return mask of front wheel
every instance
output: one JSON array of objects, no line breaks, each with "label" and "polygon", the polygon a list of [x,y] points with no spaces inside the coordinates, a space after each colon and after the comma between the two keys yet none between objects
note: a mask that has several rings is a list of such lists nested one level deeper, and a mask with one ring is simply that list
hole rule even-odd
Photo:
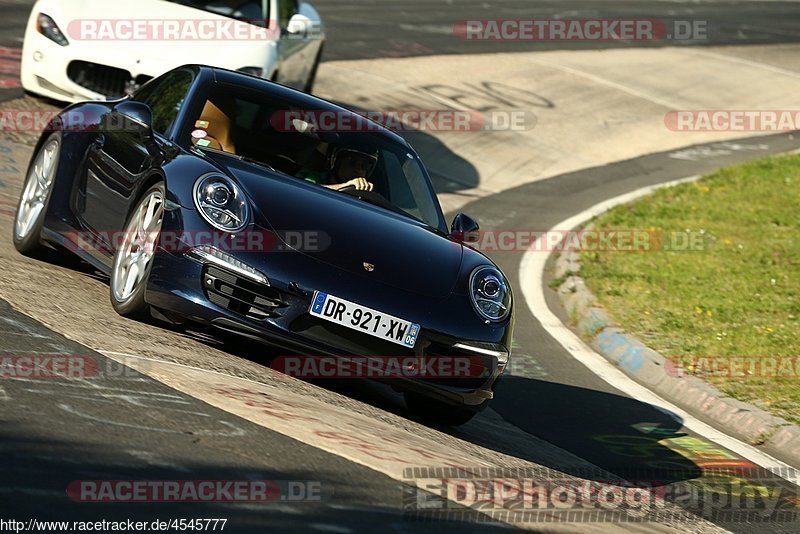
[{"label": "front wheel", "polygon": [[149,315],[149,306],[145,301],[145,289],[152,265],[152,261],[163,221],[165,193],[164,183],[158,183],[147,190],[138,202],[128,219],[120,245],[115,254],[111,275],[110,288],[111,303],[116,312],[123,316],[138,319],[146,319]]},{"label": "front wheel", "polygon": [[47,140],[33,159],[28,171],[16,213],[14,225],[13,240],[15,247],[20,253],[30,256],[41,252],[43,248],[41,237],[46,212],[58,167],[61,145],[61,140],[59,134],[53,134]]},{"label": "front wheel", "polygon": [[448,426],[458,426],[468,423],[476,414],[476,412],[467,408],[460,407],[435,400],[413,392],[408,391],[404,393],[405,402],[408,408],[413,414],[437,424]]}]

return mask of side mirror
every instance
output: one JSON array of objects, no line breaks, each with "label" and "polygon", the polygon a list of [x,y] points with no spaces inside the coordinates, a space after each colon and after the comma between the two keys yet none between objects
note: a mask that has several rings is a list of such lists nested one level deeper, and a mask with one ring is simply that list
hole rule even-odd
[{"label": "side mirror", "polygon": [[313,26],[311,19],[306,16],[296,12],[289,20],[285,29],[286,33],[291,37],[296,37],[306,38],[311,31]]},{"label": "side mirror", "polygon": [[113,108],[115,112],[125,118],[127,122],[132,123],[128,127],[134,126],[144,130],[145,137],[150,138],[153,136],[152,123],[152,112],[149,106],[141,102],[127,99],[119,103]]},{"label": "side mirror", "polygon": [[468,215],[463,213],[458,213],[454,218],[451,227],[451,231],[450,238],[455,241],[461,243],[471,243],[476,242],[479,238],[479,234],[480,228],[478,223]]}]

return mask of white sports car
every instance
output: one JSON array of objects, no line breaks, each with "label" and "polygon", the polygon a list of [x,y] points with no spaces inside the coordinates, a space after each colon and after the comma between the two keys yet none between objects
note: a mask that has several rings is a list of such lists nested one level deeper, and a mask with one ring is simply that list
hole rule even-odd
[{"label": "white sports car", "polygon": [[21,66],[21,82],[25,90],[61,101],[73,102],[82,100],[115,98],[129,94],[150,79],[181,65],[197,63],[237,70],[276,81],[308,92],[312,89],[324,42],[324,30],[318,13],[312,6],[300,0],[137,0],[132,2],[115,0],[38,0],[32,10],[25,33]]}]

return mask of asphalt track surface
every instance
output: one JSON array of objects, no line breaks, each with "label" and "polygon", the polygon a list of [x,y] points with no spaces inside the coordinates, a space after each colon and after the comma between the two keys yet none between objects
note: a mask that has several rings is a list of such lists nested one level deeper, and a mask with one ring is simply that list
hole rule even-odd
[{"label": "asphalt track surface", "polygon": [[[4,303],[0,305],[0,343],[4,355],[47,354],[79,354],[94,357],[106,376],[84,381],[9,380],[3,383],[0,394],[13,408],[2,412],[3,455],[9,462],[0,491],[5,495],[0,508],[13,517],[70,520],[130,518],[144,520],[181,517],[228,517],[236,532],[259,528],[262,524],[323,531],[335,524],[351,531],[370,531],[389,522],[395,531],[420,530],[428,525],[403,521],[404,490],[400,483],[351,462],[254,425],[181,394],[156,381],[118,365],[19,314]],[[532,438],[540,438],[569,453],[543,466],[578,476],[586,475],[568,459],[578,457],[614,475],[675,483],[703,476],[703,470],[723,458],[747,470],[755,465],[686,431],[677,417],[628,397],[599,380],[545,333],[523,306],[518,306],[515,363],[499,388],[492,409],[506,421]],[[676,159],[677,152],[653,155],[534,183],[471,203],[464,211],[480,215],[486,229],[522,227],[548,228],[571,213],[626,191],[706,171],[753,157],[797,148],[798,142],[788,134],[761,140],[757,145],[721,143],[699,150],[695,160]],[[63,488],[72,480],[169,480],[188,479],[314,480],[328,492],[322,502],[281,502],[265,508],[242,505],[104,505],[97,511],[66,499]],[[376,407],[403,414],[387,391],[367,384],[328,386]],[[500,434],[480,445],[538,463],[543,461],[536,448],[524,451]],[[246,359],[258,349],[265,364],[271,355],[249,344],[215,336],[213,342]],[[517,278],[520,252],[493,255],[512,280]],[[740,521],[720,524],[732,532],[749,532],[757,525]],[[769,523],[771,532],[797,532],[797,522]],[[771,489],[792,492],[779,479],[765,480],[758,481]],[[462,524],[435,524],[431,528],[464,528]],[[187,334],[198,338],[214,334],[189,330]],[[453,436],[474,439],[454,429]],[[492,527],[471,523],[470,529]]]},{"label": "asphalt track surface", "polygon": [[[76,520],[228,517],[233,532],[304,529],[311,532],[458,530],[495,529],[492,525],[441,523],[427,525],[402,520],[404,487],[398,482],[373,470],[238,418],[111,362],[102,356],[61,336],[0,302],[0,354],[17,356],[52,352],[90,355],[112,374],[82,383],[11,380],[0,383],[0,405],[14,403],[0,415],[0,446],[5,464],[0,482],[0,512],[3,518]],[[689,449],[684,438],[693,438],[675,417],[630,398],[605,384],[549,337],[524,306],[517,306],[515,365],[499,387],[492,409],[520,431],[542,439],[609,472],[654,471],[665,483],[699,476],[710,444]],[[800,32],[800,4],[789,2],[572,2],[569,10],[555,2],[405,2],[389,11],[387,2],[361,2],[342,5],[320,0],[316,2],[328,22],[331,41],[325,58],[335,59],[466,52],[443,28],[452,23],[451,10],[458,10],[458,19],[536,17],[592,18],[638,16],[721,20],[720,42],[741,37],[762,43],[791,42]],[[717,144],[696,151],[693,158],[677,157],[675,152],[648,156],[533,183],[469,203],[463,211],[475,215],[486,229],[533,228],[542,230],[600,201],[644,186],[702,173],[756,156],[796,149],[800,142],[784,134],[752,142]],[[244,504],[196,505],[91,505],[74,503],[65,496],[64,488],[72,479],[196,479],[309,480],[322,482],[322,502],[279,502],[267,508]],[[3,5],[0,45],[15,47],[31,3],[22,1]],[[403,414],[403,410],[384,390],[366,385],[332,387],[368,404]],[[246,358],[253,346],[202,332],[187,332]],[[502,434],[481,446],[539,462],[535,449],[527,453],[508,443]],[[521,252],[492,255],[512,280],[517,280]],[[734,532],[752,532],[760,525],[736,521],[723,526]],[[797,532],[798,523],[767,524],[770,531]],[[507,50],[531,50],[531,43],[511,44]],[[567,461],[546,466],[568,472],[572,468]],[[656,435],[641,431],[643,427],[661,429]],[[53,290],[69,290],[54,279]],[[646,455],[636,452],[644,440]]]},{"label": "asphalt track surface", "polygon": [[[368,0],[356,2],[340,2],[336,0],[315,0],[314,4],[328,26],[329,44],[326,48],[326,59],[352,59],[440,54],[451,54],[605,48],[614,47],[682,45],[767,44],[797,42],[800,38],[800,4],[793,2],[768,1],[712,0],[685,1],[593,0],[562,1],[510,0],[416,0],[397,2],[386,0]],[[454,21],[470,20],[532,19],[541,20],[618,19],[624,20],[701,21],[708,25],[707,37],[699,40],[675,41],[664,40],[583,42],[579,41],[512,42],[478,41],[463,42],[453,37]]]},{"label": "asphalt track surface", "polygon": [[[403,524],[400,505],[404,489],[399,483],[372,470],[301,443],[217,409],[122,366],[43,327],[0,301],[0,354],[18,356],[47,354],[55,350],[61,354],[79,354],[97,361],[98,376],[91,380],[7,380],[0,387],[0,403],[14,401],[14,410],[3,410],[0,432],[0,452],[4,460],[0,485],[0,518],[70,521],[119,520],[148,521],[181,518],[227,518],[232,532],[263,532],[266,525],[279,531],[297,530],[299,516],[306,531],[328,532],[347,527],[351,532],[368,531],[380,524]],[[99,504],[100,510],[69,502],[63,490],[74,480],[101,480],[243,480],[312,481],[309,491],[322,498],[317,502],[294,502],[287,492],[268,506],[237,503],[203,505],[201,514],[196,503],[131,507],[128,503]],[[468,525],[453,522],[435,527],[407,524],[417,530],[460,532]],[[496,530],[492,525],[469,525],[469,529]]]}]

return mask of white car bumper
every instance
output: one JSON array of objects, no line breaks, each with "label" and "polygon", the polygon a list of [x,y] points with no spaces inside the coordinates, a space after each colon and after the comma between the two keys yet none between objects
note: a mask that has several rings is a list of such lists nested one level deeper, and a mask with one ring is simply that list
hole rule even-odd
[{"label": "white car bumper", "polygon": [[82,86],[69,78],[68,67],[73,58],[73,54],[64,47],[58,45],[37,32],[32,35],[26,35],[25,43],[22,51],[20,77],[23,88],[28,91],[61,101],[73,102],[87,100],[105,99],[104,95]]}]

